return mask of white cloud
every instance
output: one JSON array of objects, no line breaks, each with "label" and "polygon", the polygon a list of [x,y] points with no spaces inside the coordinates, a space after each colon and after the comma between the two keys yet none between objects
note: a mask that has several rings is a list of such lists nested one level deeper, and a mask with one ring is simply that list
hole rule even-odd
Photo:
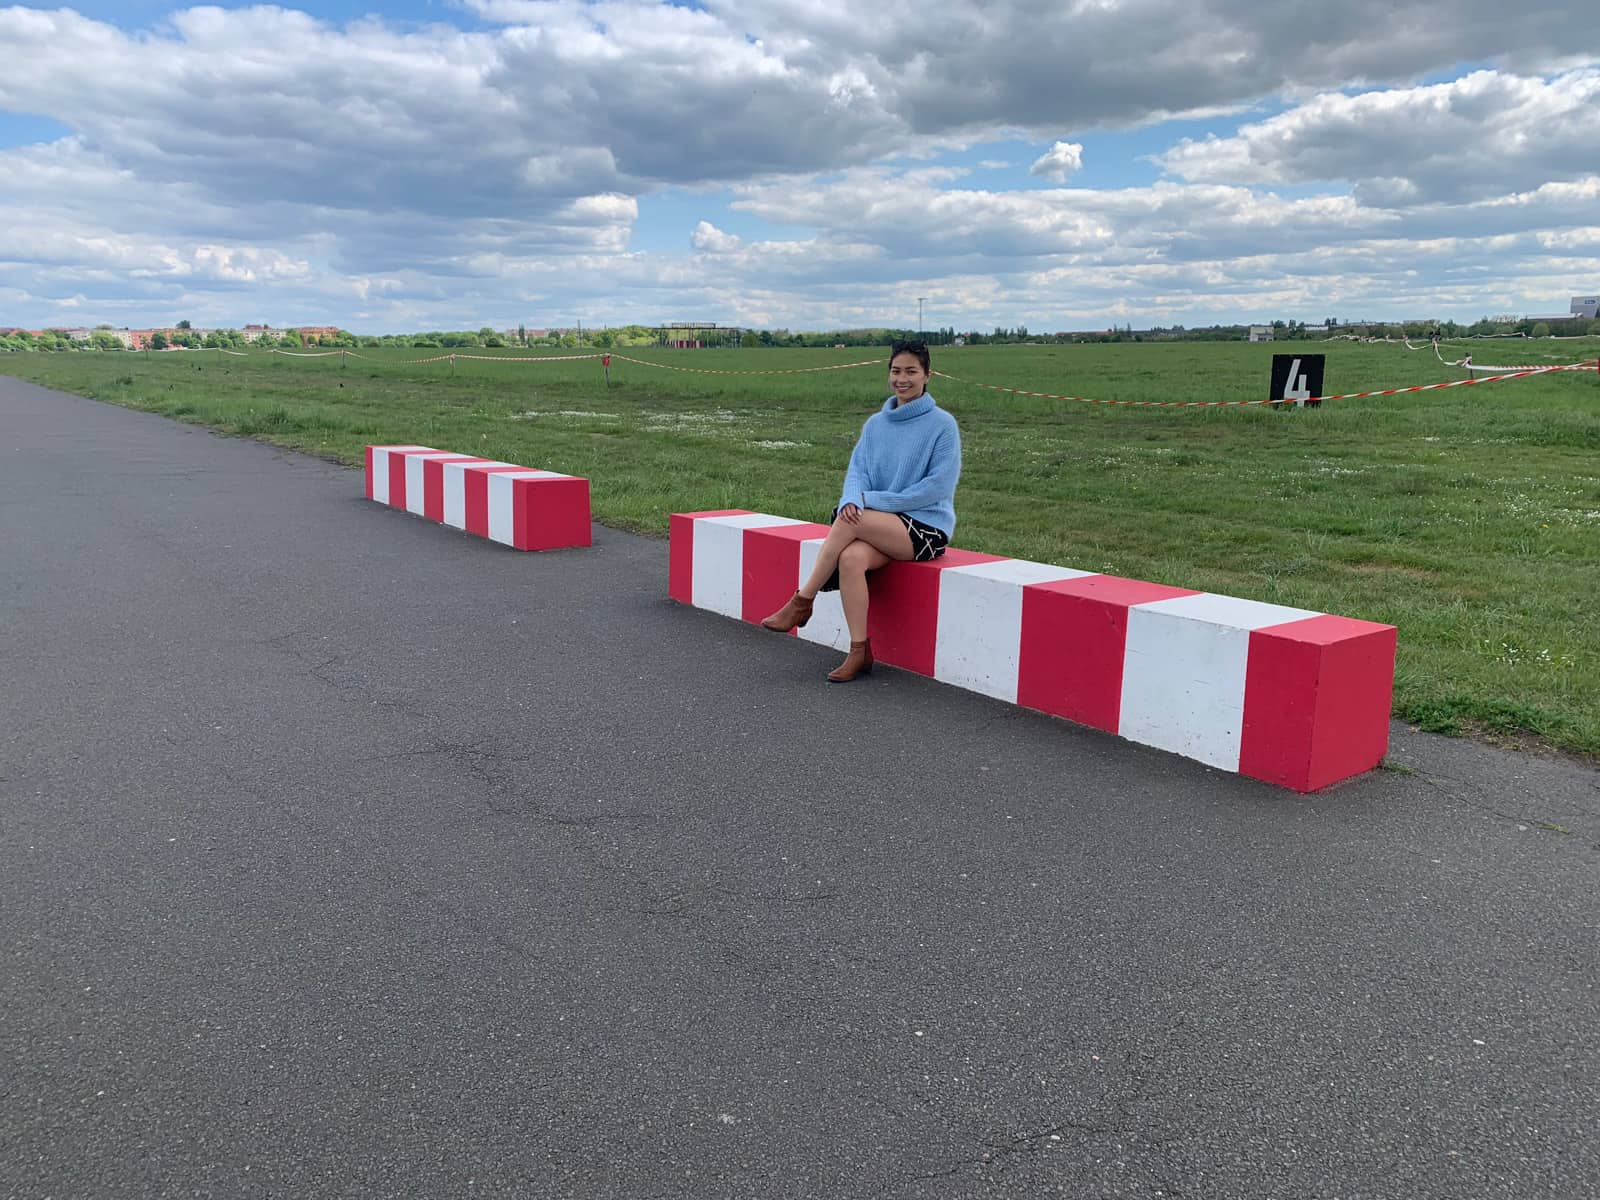
[{"label": "white cloud", "polygon": [[1555,179],[1573,179],[1589,173],[1600,158],[1600,70],[1584,69],[1545,80],[1481,70],[1449,83],[1354,95],[1324,94],[1271,119],[1242,127],[1234,137],[1183,141],[1158,159],[1165,169],[1188,180],[1256,184],[1340,181],[1352,183],[1373,203],[1396,207],[1484,198]]},{"label": "white cloud", "polygon": [[[1376,303],[1431,287],[1456,303],[1539,278],[1539,263],[1559,264],[1542,286],[1594,291],[1581,273],[1593,256],[1600,75],[1594,53],[1557,72],[1576,46],[1600,46],[1600,8],[1536,0],[1511,21],[1489,0],[1271,9],[1237,0],[1086,2],[1045,10],[1019,0],[951,0],[938,13],[892,0],[867,23],[843,0],[711,0],[703,9],[639,0],[466,0],[493,29],[330,21],[271,6],[189,8],[138,34],[61,9],[0,8],[0,111],[43,115],[73,131],[55,144],[0,150],[0,300],[151,313],[191,303],[193,319],[272,319],[262,305],[300,306],[303,319],[482,323],[548,303],[574,315],[653,319],[671,310],[791,323],[880,319],[899,293],[937,297],[948,312],[1009,324],[1032,311],[1227,307],[1319,288]],[[1290,109],[1214,140],[1180,143],[1159,159],[1173,178],[1152,187],[981,189],[942,156],[996,143],[1157,123],[1169,114],[1230,113],[1264,101]],[[669,254],[636,249],[660,195],[710,195],[686,246]],[[1081,143],[1060,141],[1031,165],[1033,176],[1064,184],[1083,164]],[[720,203],[731,190],[736,210],[782,228],[734,235],[719,227]],[[1424,88],[1414,81],[1471,59],[1495,68]]]},{"label": "white cloud", "polygon": [[1069,175],[1082,168],[1082,144],[1056,141],[1050,149],[1030,166],[1030,175],[1045,178],[1057,183],[1064,183]]},{"label": "white cloud", "polygon": [[741,240],[738,236],[724,232],[706,220],[700,220],[691,234],[691,244],[694,249],[703,253],[718,254],[731,253],[739,248]]}]

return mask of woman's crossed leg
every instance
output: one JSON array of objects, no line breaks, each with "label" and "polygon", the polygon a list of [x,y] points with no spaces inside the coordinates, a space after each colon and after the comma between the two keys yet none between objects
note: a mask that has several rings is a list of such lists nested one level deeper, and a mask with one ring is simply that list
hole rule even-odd
[{"label": "woman's crossed leg", "polygon": [[904,522],[896,514],[846,505],[840,511],[818,554],[812,573],[797,591],[802,598],[812,600],[837,567],[842,606],[852,642],[860,642],[867,638],[868,591],[866,574],[894,560],[910,561],[915,552]]}]

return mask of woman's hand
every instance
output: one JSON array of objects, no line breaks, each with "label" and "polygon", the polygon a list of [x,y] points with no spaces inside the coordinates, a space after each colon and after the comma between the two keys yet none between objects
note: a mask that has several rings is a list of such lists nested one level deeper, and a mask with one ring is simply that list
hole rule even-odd
[{"label": "woman's hand", "polygon": [[861,509],[853,503],[848,503],[840,507],[839,515],[847,524],[854,525],[859,524],[861,520]]}]

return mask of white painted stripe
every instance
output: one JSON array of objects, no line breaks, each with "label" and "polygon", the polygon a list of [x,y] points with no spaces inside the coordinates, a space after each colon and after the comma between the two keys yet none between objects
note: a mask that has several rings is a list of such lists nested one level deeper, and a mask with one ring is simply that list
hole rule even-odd
[{"label": "white painted stripe", "polygon": [[742,558],[744,530],[802,524],[806,522],[766,514],[752,513],[737,515],[696,519],[693,533],[692,602],[694,606],[711,610],[737,619],[742,616]]},{"label": "white painted stripe", "polygon": [[391,503],[390,473],[392,462],[390,455],[429,451],[431,448],[419,445],[373,446],[373,499],[386,504]]},{"label": "white painted stripe", "polygon": [[488,475],[487,499],[488,503],[488,536],[490,540],[514,546],[514,491],[513,481],[548,477],[550,473],[534,470],[494,472]]},{"label": "white painted stripe", "polygon": [[1192,620],[1247,630],[1251,630],[1322,615],[1309,610],[1210,593],[1202,593],[1152,602],[1138,606],[1141,611],[1171,614]]},{"label": "white painted stripe", "polygon": [[1212,594],[1199,594],[1130,607],[1125,651],[1119,734],[1131,740],[1169,750],[1230,771],[1238,770],[1249,640],[1251,630],[1317,615],[1311,611]]},{"label": "white painted stripe", "polygon": [[405,456],[406,490],[406,510],[417,515],[424,515],[424,491],[423,464],[426,460],[458,456],[454,452],[431,450],[422,452],[408,452]]},{"label": "white painted stripe", "polygon": [[374,500],[388,505],[390,493],[390,470],[389,449],[374,447],[372,451],[372,495]]},{"label": "white painted stripe", "polygon": [[[843,651],[848,650],[850,640],[848,628],[844,617],[840,592],[819,592],[815,600],[812,614],[806,626],[796,631],[800,638]],[[800,542],[798,576],[795,582],[796,588],[809,576],[814,567],[825,537]]]},{"label": "white painted stripe", "polygon": [[443,523],[457,529],[465,530],[465,472],[467,468],[479,468],[510,465],[493,460],[480,460],[457,463],[443,463],[442,468],[443,500]]},{"label": "white painted stripe", "polygon": [[934,674],[936,679],[1015,703],[1017,699],[1023,590],[1026,585],[1087,577],[1096,573],[1021,560],[1009,559],[946,569],[941,571]]}]

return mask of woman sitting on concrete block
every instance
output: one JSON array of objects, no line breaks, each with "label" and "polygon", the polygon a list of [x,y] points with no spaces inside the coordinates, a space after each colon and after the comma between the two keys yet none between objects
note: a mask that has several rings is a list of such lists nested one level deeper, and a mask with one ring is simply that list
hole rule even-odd
[{"label": "woman sitting on concrete block", "polygon": [[761,622],[766,629],[785,633],[808,622],[817,592],[838,588],[851,642],[848,658],[826,678],[843,683],[871,669],[873,660],[868,632],[869,597],[866,574],[893,561],[932,561],[943,554],[956,524],[953,499],[962,464],[958,423],[925,391],[930,375],[930,355],[924,342],[897,342],[890,348],[889,381],[892,392],[881,409],[867,419],[849,462],[841,498],[811,574],[784,606]]}]

